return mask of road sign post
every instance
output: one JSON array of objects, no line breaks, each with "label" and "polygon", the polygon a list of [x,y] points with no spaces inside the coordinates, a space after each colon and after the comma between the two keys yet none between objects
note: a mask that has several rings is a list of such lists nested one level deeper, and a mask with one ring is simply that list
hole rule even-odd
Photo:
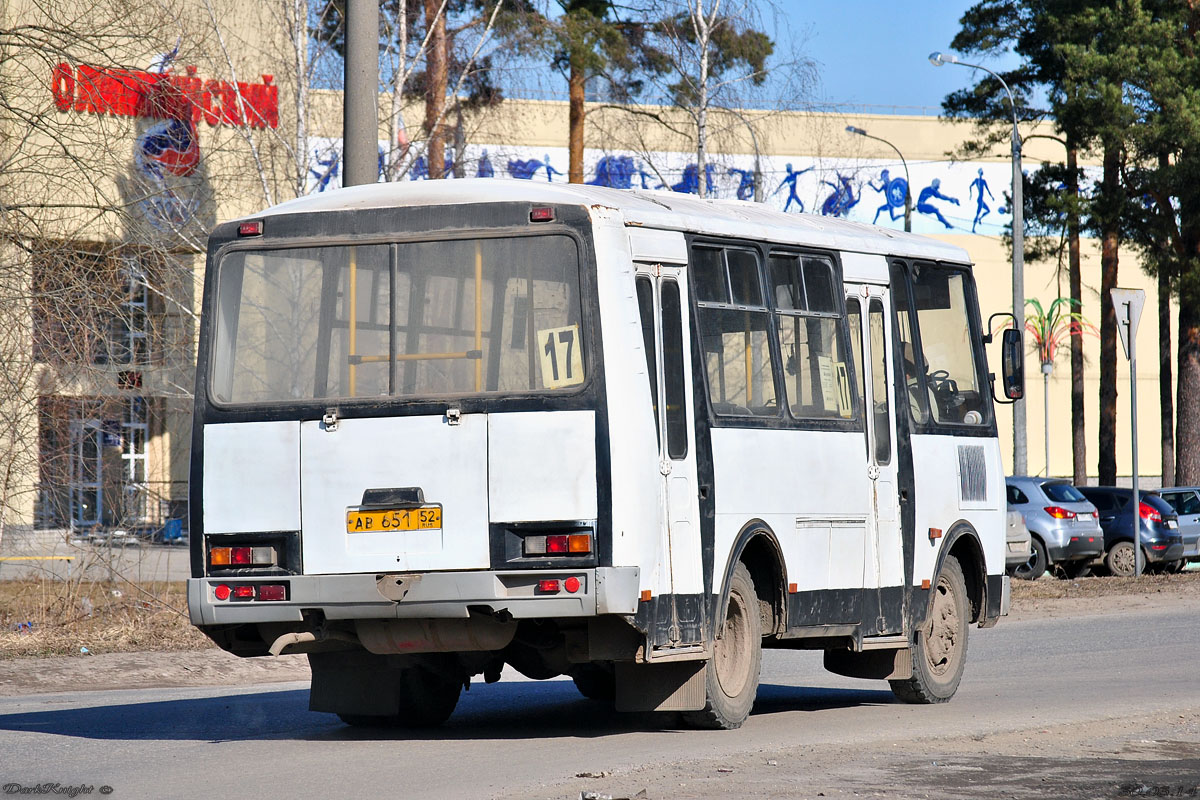
[{"label": "road sign post", "polygon": [[1141,539],[1141,525],[1138,460],[1136,357],[1136,332],[1145,300],[1145,292],[1139,289],[1112,288],[1111,295],[1117,319],[1118,334],[1130,365],[1132,457],[1132,503],[1134,531],[1134,577],[1140,576],[1143,566]]}]

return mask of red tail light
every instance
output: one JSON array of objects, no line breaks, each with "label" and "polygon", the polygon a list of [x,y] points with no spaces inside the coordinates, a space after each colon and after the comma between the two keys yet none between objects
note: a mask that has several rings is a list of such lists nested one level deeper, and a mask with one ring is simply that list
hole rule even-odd
[{"label": "red tail light", "polygon": [[1075,519],[1077,515],[1075,511],[1070,511],[1058,506],[1049,506],[1044,509],[1047,514],[1056,519]]},{"label": "red tail light", "polygon": [[258,586],[257,599],[261,601],[282,601],[286,600],[286,586],[279,584],[263,584]]},{"label": "red tail light", "polygon": [[251,585],[240,585],[234,587],[233,592],[234,599],[253,599],[255,596],[255,587]]},{"label": "red tail light", "polygon": [[537,582],[537,591],[540,593],[558,593],[560,590],[560,582],[556,579],[544,579]]},{"label": "red tail light", "polygon": [[1143,502],[1139,502],[1139,514],[1141,518],[1151,522],[1162,522],[1162,514],[1156,510],[1151,506]]}]

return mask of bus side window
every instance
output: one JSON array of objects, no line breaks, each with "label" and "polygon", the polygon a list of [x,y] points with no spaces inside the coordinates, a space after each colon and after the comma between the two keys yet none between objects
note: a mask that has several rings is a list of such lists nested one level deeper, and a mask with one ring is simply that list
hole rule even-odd
[{"label": "bus side window", "polygon": [[866,373],[864,369],[862,322],[862,314],[861,305],[857,296],[849,295],[845,297],[846,307],[846,315],[850,337],[850,346],[851,356],[859,381],[857,387],[865,404],[867,398],[865,387]]},{"label": "bus side window", "polygon": [[908,291],[908,275],[905,266],[900,262],[894,262],[892,271],[894,288],[893,295],[896,310],[897,326],[896,332],[902,357],[904,383],[908,399],[908,405],[912,419],[918,423],[926,423],[930,417],[923,387],[924,365],[917,364],[918,353],[914,339]]},{"label": "bus side window", "polygon": [[875,462],[880,465],[889,464],[891,457],[890,418],[890,405],[888,397],[887,362],[884,309],[881,300],[872,297],[869,305],[868,314],[871,359],[870,372],[873,397],[873,407],[870,419],[875,431]]},{"label": "bus side window", "polygon": [[652,403],[652,409],[657,435],[661,435],[659,430],[660,424],[658,409],[657,343],[655,334],[653,286],[648,276],[637,276],[635,284],[643,338]]},{"label": "bus side window", "polygon": [[682,308],[679,284],[673,280],[664,280],[661,284],[661,304],[663,339],[664,392],[668,456],[673,459],[682,459],[688,454],[688,428],[686,416],[686,384],[684,378],[684,353],[682,331]]},{"label": "bus side window", "polygon": [[692,271],[697,292],[700,339],[712,409],[719,416],[779,416],[779,410],[769,331],[770,315],[764,303],[756,252],[746,249],[697,246],[692,251]]},{"label": "bus side window", "polygon": [[773,252],[770,256],[770,293],[783,362],[784,389],[792,415],[797,418],[851,419],[856,413],[855,387],[851,385],[847,363],[847,354],[832,263],[828,258]]}]

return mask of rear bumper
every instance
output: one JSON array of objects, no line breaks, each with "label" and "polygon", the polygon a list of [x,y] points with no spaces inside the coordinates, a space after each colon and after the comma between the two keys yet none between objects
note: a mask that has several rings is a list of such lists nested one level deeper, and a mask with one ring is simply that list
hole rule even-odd
[{"label": "rear bumper", "polygon": [[1148,561],[1152,563],[1176,561],[1184,557],[1184,546],[1178,538],[1173,540],[1148,542],[1143,548]]},{"label": "rear bumper", "polygon": [[1027,562],[1030,558],[1031,546],[1031,538],[1027,532],[1024,537],[1009,539],[1006,542],[1006,567],[1013,567]]},{"label": "rear bumper", "polygon": [[1067,538],[1066,543],[1060,547],[1049,547],[1048,552],[1050,559],[1055,562],[1083,560],[1088,560],[1102,556],[1105,551],[1103,533],[1098,530],[1094,532],[1071,532]]},{"label": "rear bumper", "polygon": [[[603,614],[634,614],[638,608],[640,571],[635,566],[556,570],[490,571],[295,576],[263,578],[195,578],[187,580],[190,621],[196,626],[301,621],[305,612],[320,611],[326,619],[442,619],[467,618],[470,608],[486,608],[494,612],[506,612],[514,618],[588,617]],[[218,585],[279,584],[287,584],[286,601],[218,600],[214,591]],[[559,579],[559,592],[539,592],[538,581]],[[580,587],[574,593],[565,590],[567,578],[577,578]]]}]

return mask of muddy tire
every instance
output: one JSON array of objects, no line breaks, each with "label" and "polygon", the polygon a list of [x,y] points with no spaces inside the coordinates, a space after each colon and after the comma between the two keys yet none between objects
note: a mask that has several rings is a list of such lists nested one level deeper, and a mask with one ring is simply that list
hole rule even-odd
[{"label": "muddy tire", "polygon": [[705,667],[706,704],[703,710],[683,713],[683,721],[691,727],[714,729],[736,729],[742,725],[750,713],[758,688],[761,661],[761,627],[760,606],[750,574],[740,562],[736,567],[731,580],[725,620],[713,647],[713,655]]},{"label": "muddy tire", "polygon": [[461,692],[462,685],[460,681],[421,667],[410,667],[402,671],[400,679],[400,708],[396,715],[337,714],[341,720],[351,726],[373,728],[424,728],[435,727],[445,722],[453,713]]},{"label": "muddy tire", "polygon": [[913,674],[911,678],[889,682],[895,696],[906,703],[929,704],[946,702],[955,694],[964,670],[967,652],[969,620],[969,605],[964,577],[958,561],[953,557],[947,557],[933,586],[926,620],[922,627],[915,632],[912,647]]},{"label": "muddy tire", "polygon": [[1031,553],[1028,561],[1015,567],[1013,571],[1013,577],[1025,580],[1036,580],[1045,572],[1048,565],[1048,555],[1044,544],[1034,536],[1031,540]]},{"label": "muddy tire", "polygon": [[[1134,546],[1131,541],[1121,541],[1114,544],[1105,556],[1105,563],[1111,575],[1117,577],[1133,577],[1135,569],[1135,555]],[[1146,561],[1143,559],[1143,570],[1146,566]]]}]

